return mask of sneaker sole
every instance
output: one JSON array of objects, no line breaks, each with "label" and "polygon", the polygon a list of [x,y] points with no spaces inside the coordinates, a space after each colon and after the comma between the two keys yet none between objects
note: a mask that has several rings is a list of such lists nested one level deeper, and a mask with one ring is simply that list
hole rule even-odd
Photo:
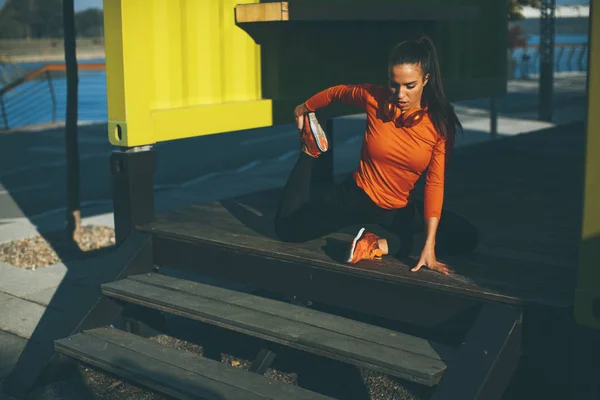
[{"label": "sneaker sole", "polygon": [[[328,141],[325,133],[321,127],[314,113],[309,113],[308,116],[310,129],[314,139],[317,146],[321,152],[326,152],[328,149]],[[325,147],[322,146],[321,143],[325,143]]]},{"label": "sneaker sole", "polygon": [[354,255],[354,252],[356,248],[356,245],[362,236],[365,230],[364,226],[363,228],[361,228],[356,236],[353,241],[350,249],[349,256],[347,260],[348,264],[351,261]]}]

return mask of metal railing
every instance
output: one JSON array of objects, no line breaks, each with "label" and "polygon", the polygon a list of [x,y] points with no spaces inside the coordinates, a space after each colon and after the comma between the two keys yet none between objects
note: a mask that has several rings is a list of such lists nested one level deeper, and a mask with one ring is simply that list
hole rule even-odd
[{"label": "metal railing", "polygon": [[[0,128],[5,129],[61,121],[65,119],[66,113],[66,64],[48,64],[25,75],[0,89]],[[105,63],[79,63],[78,67],[79,75],[79,96],[78,119],[83,120],[106,120],[106,86]],[[86,107],[90,104],[94,105],[90,107]]]},{"label": "metal railing", "polygon": [[[555,44],[554,57],[554,72],[579,71],[587,71],[588,43],[563,43],[561,44]],[[527,78],[531,75],[535,75],[539,74],[539,69],[540,57],[538,45],[526,45],[528,46],[515,48],[509,60],[509,69],[508,74],[509,78]]]}]

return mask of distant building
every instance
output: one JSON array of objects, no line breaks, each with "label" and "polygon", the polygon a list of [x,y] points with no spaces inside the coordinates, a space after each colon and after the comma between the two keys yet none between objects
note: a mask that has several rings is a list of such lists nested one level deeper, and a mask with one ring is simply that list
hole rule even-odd
[{"label": "distant building", "polygon": [[[555,12],[555,31],[556,35],[567,34],[575,34],[588,35],[588,25],[590,6],[588,5],[557,6]],[[521,28],[522,33],[526,35],[534,34],[539,34],[540,30],[540,10],[532,7],[523,7],[521,12],[525,19],[510,22],[510,26],[519,25]]]}]

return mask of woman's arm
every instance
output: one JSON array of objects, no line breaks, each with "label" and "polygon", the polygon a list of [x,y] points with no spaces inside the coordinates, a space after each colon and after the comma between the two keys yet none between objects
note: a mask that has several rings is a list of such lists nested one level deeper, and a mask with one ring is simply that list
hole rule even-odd
[{"label": "woman's arm", "polygon": [[343,84],[331,87],[317,93],[304,102],[296,107],[294,111],[294,117],[296,118],[298,129],[302,130],[303,120],[301,117],[305,114],[327,106],[333,102],[340,101],[346,104],[353,105],[365,109],[370,91],[374,88],[374,85],[367,84],[351,85]]},{"label": "woman's arm", "polygon": [[426,238],[424,246],[418,263],[411,271],[417,271],[423,266],[447,274],[455,272],[445,264],[437,261],[435,254],[435,243],[438,225],[441,215],[444,193],[444,186],[447,152],[447,147],[448,143],[444,140],[439,140],[435,146],[433,151],[432,158],[428,167],[424,192],[424,219]]},{"label": "woman's arm", "polygon": [[368,93],[373,85],[366,84],[352,85],[343,84],[341,85],[337,85],[324,90],[310,97],[304,104],[308,111],[313,111],[325,107],[333,102],[340,101],[349,105],[354,105],[364,109],[366,106]]},{"label": "woman's arm", "polygon": [[301,130],[303,127],[304,118],[301,117],[309,112],[312,112],[318,109],[323,108],[335,101],[340,101],[347,104],[359,106],[364,109],[367,103],[368,89],[374,85],[363,84],[359,85],[340,85],[334,86],[317,93],[301,104],[296,107],[294,111],[294,116],[296,120],[298,129]]}]

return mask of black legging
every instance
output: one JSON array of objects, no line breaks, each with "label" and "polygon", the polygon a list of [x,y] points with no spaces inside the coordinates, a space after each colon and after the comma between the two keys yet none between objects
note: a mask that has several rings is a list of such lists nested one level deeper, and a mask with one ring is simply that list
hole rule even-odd
[{"label": "black legging", "polygon": [[[361,188],[357,186],[351,176],[328,190],[320,197],[310,201],[311,178],[314,159],[306,154],[301,152],[286,184],[275,220],[275,231],[281,241],[292,242],[302,242],[315,239],[351,225],[371,225],[368,230],[388,240],[389,255],[404,256],[411,251],[413,240],[413,234],[423,230],[423,202],[419,200],[411,200],[405,208],[388,210],[378,207]],[[477,246],[478,236],[476,228],[463,218],[447,210],[443,210],[436,236],[436,253],[450,255],[464,254],[472,251]]]}]

